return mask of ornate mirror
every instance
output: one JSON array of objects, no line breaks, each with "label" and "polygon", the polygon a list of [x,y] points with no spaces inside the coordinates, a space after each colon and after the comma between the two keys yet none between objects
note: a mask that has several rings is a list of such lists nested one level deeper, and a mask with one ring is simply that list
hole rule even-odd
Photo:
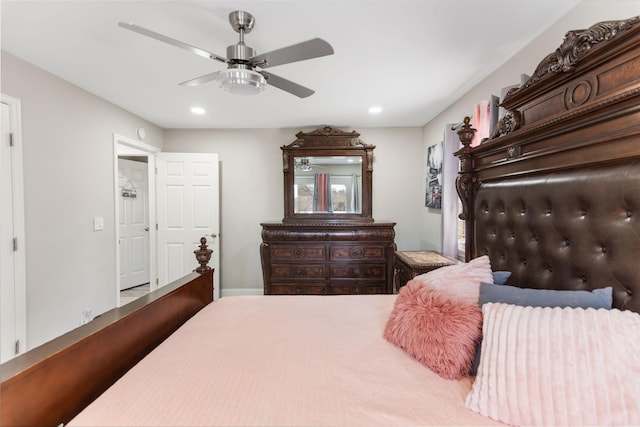
[{"label": "ornate mirror", "polygon": [[326,220],[339,222],[346,221],[372,221],[371,202],[373,150],[375,146],[364,144],[356,131],[346,132],[329,127],[325,127],[308,133],[299,132],[295,141],[288,145],[281,147],[283,151],[283,158],[285,214],[284,221]]}]

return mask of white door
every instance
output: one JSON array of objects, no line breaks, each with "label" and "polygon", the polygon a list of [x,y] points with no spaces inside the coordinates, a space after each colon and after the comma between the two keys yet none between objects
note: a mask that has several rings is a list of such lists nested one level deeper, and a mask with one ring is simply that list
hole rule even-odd
[{"label": "white door", "polygon": [[[137,160],[146,161],[147,173],[146,177],[148,202],[145,207],[147,214],[147,224],[151,225],[148,232],[149,243],[146,249],[149,255],[148,265],[150,290],[155,290],[157,286],[156,230],[154,225],[156,224],[155,210],[156,206],[155,195],[155,154],[159,152],[159,148],[155,146],[114,133],[113,137],[114,149],[114,215],[116,219],[121,218],[122,198],[120,187],[119,167],[118,160],[122,157],[133,158]],[[120,246],[120,226],[115,226],[114,230],[116,254],[116,282],[115,287],[117,306],[121,305],[120,295],[121,291],[120,279],[121,263],[124,257],[121,253]]]},{"label": "white door", "polygon": [[22,184],[22,154],[20,133],[19,100],[3,96],[1,105],[0,150],[0,364],[10,359],[26,350],[26,294],[25,261],[24,204]]},{"label": "white door", "polygon": [[118,160],[118,175],[119,245],[120,267],[120,290],[126,289],[140,285],[149,283],[150,277],[149,232],[148,193],[148,166],[145,157],[139,157],[146,162],[120,158]]},{"label": "white door", "polygon": [[194,251],[199,248],[201,237],[207,237],[209,248],[214,250],[209,264],[214,270],[214,298],[219,298],[220,289],[219,272],[219,196],[218,155],[210,153],[163,153],[156,154],[156,163],[157,173],[156,180],[158,263],[158,285],[162,286],[191,272],[197,267]]}]

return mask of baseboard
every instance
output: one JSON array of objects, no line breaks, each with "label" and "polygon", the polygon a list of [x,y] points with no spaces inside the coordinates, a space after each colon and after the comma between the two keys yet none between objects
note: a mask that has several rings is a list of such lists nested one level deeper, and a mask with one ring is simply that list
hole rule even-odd
[{"label": "baseboard", "polygon": [[265,294],[263,288],[236,288],[232,289],[221,289],[221,297],[242,296],[246,296],[261,295]]}]

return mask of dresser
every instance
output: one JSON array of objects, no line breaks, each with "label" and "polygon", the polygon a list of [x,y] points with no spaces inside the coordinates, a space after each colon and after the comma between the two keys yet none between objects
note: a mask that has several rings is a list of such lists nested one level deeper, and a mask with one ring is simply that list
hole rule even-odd
[{"label": "dresser", "polygon": [[323,295],[393,293],[393,259],[395,250],[394,235],[394,223],[389,222],[353,223],[307,222],[302,223],[262,223],[262,235],[261,254],[265,295]]},{"label": "dresser", "polygon": [[459,261],[434,251],[400,251],[395,253],[394,262],[395,275],[394,282],[396,292],[410,280],[416,276],[449,265],[457,264]]},{"label": "dresser", "polygon": [[262,241],[260,249],[265,295],[327,295],[393,293],[395,222],[376,222],[372,215],[373,155],[375,147],[362,141],[356,131],[345,131],[326,126],[310,132],[298,132],[294,141],[282,147],[284,194],[284,216],[282,222],[262,222]]}]

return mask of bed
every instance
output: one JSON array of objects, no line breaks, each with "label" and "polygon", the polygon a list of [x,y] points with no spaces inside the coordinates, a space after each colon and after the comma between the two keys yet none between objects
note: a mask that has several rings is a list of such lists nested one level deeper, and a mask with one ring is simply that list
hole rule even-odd
[{"label": "bed", "polygon": [[[396,295],[285,296],[226,297],[211,303],[211,273],[195,274],[114,316],[74,332],[83,336],[59,343],[57,348],[40,349],[38,360],[28,353],[3,366],[0,417],[1,425],[303,425],[565,425],[640,424],[640,261],[640,21],[637,17],[623,21],[599,23],[587,29],[568,32],[562,45],[542,61],[529,80],[502,101],[506,112],[493,136],[477,147],[469,147],[474,133],[468,118],[459,133],[461,169],[456,186],[463,205],[461,217],[465,222],[466,263],[445,267],[414,278]],[[497,288],[527,293],[522,305],[491,297]],[[148,318],[156,318],[142,334],[135,325]],[[550,296],[568,298],[562,305],[548,304]],[[69,366],[80,366],[71,381],[65,376]],[[96,336],[111,331],[109,340]],[[112,345],[117,336],[123,346]]]}]

